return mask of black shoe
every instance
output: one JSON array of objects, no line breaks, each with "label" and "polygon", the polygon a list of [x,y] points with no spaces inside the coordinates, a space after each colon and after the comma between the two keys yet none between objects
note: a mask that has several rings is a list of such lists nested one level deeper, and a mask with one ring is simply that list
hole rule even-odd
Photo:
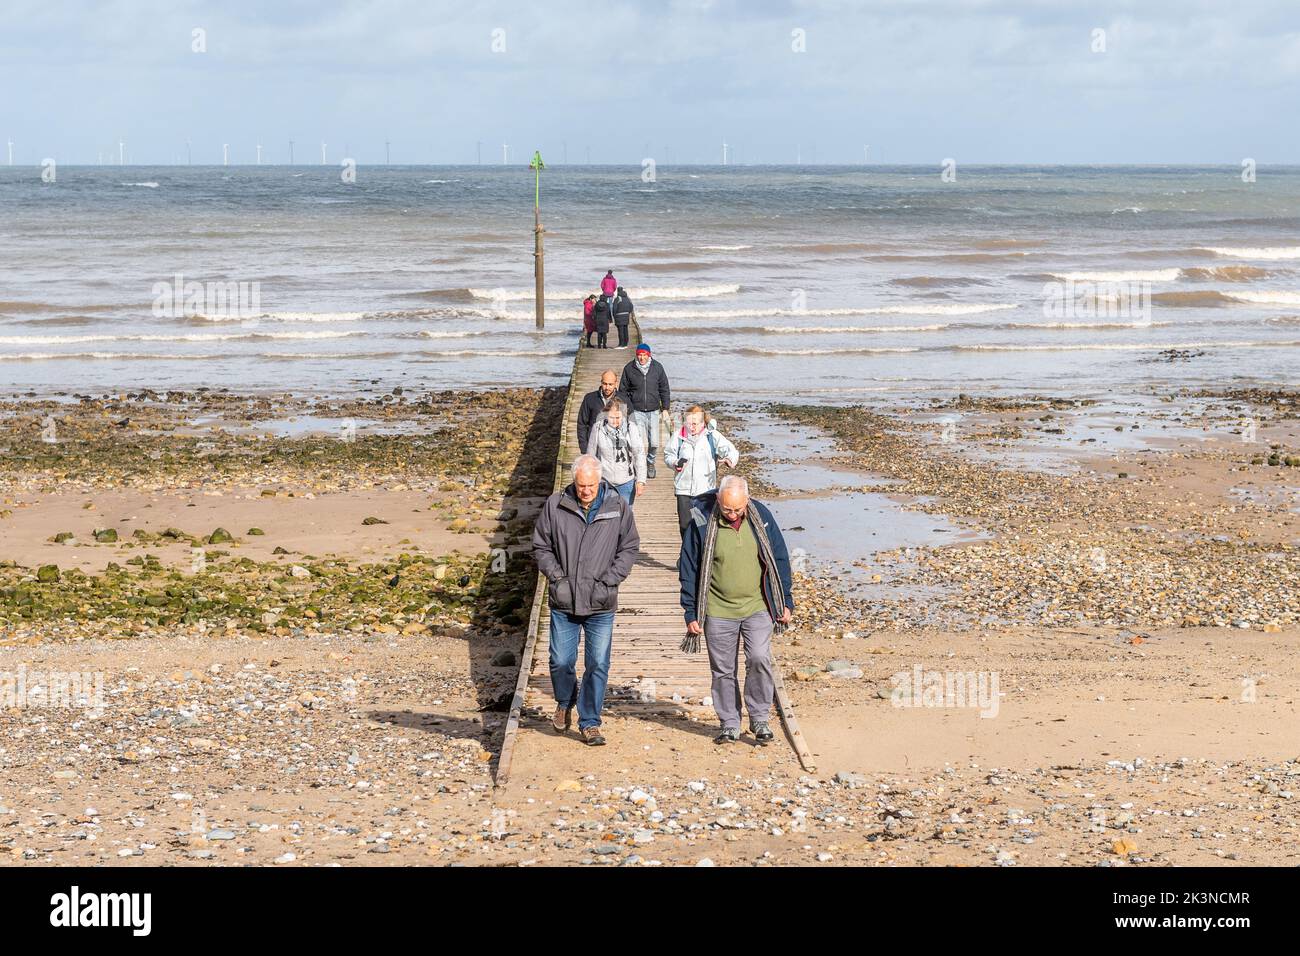
[{"label": "black shoe", "polygon": [[648,478],[652,479],[656,477],[656,471],[655,464],[652,460],[648,462],[647,473]]},{"label": "black shoe", "polygon": [[720,745],[734,743],[738,741],[739,737],[739,732],[737,728],[725,728],[714,738],[713,743]]},{"label": "black shoe", "polygon": [[757,742],[761,745],[769,743],[774,739],[774,735],[767,722],[755,722],[751,728]]}]

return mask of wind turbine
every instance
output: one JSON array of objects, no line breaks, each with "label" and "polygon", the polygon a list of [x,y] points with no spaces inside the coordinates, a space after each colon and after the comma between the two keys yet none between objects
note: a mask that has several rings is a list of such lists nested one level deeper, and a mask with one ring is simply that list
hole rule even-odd
[{"label": "wind turbine", "polygon": [[505,165],[508,163],[508,152],[509,146],[506,144],[502,144],[503,154],[503,159],[502,164]]},{"label": "wind turbine", "polygon": [[13,165],[13,146],[14,144],[12,140],[7,140],[8,154],[8,165],[11,166]]},{"label": "wind turbine", "polygon": [[385,140],[385,145],[386,165],[391,165],[390,148],[390,143],[388,139]]},{"label": "wind turbine", "polygon": [[223,144],[223,166],[229,166],[228,157],[228,144]]},{"label": "wind turbine", "polygon": [[722,165],[728,165],[728,152],[729,146],[724,140],[722,144]]},{"label": "wind turbine", "polygon": [[186,141],[187,155],[187,165],[192,165],[192,153],[191,142],[188,138]]},{"label": "wind turbine", "polygon": [[124,141],[119,138],[119,166],[124,165]]},{"label": "wind turbine", "polygon": [[291,167],[294,163],[294,141],[290,139],[289,144],[289,164]]},{"label": "wind turbine", "polygon": [[326,148],[327,144],[322,141],[321,146],[321,165],[326,165]]},{"label": "wind turbine", "polygon": [[256,165],[261,166],[262,146],[259,142],[256,146],[257,157],[256,161]]}]

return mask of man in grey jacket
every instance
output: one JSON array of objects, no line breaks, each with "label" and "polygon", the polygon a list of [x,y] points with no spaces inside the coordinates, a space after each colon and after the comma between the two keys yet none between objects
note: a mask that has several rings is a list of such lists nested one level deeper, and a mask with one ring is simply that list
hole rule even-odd
[{"label": "man in grey jacket", "polygon": [[[601,463],[591,455],[583,455],[574,462],[574,482],[547,498],[533,530],[532,547],[537,567],[549,582],[550,628],[549,640],[550,674],[557,705],[551,724],[561,734],[570,728],[573,707],[578,708],[580,733],[588,746],[605,744],[600,725],[609,667],[618,586],[630,574],[639,550],[639,538],[631,508],[601,477]],[[584,639],[584,672],[580,688],[575,675],[579,635]]]}]

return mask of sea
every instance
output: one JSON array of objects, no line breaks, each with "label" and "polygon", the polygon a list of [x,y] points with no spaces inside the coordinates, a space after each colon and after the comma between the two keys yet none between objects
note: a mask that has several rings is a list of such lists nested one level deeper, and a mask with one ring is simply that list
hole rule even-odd
[{"label": "sea", "polygon": [[[887,396],[1049,394],[1101,395],[1178,386],[1227,388],[1300,382],[1300,167],[1138,167],[660,166],[548,165],[536,183],[528,166],[81,166],[0,168],[0,395],[61,395],[201,387],[343,396],[406,388],[473,389],[564,384],[579,341],[582,300],[611,268],[632,299],[644,334],[681,398],[853,402]],[[534,187],[545,232],[545,328],[534,328]],[[611,366],[630,360],[628,352],[611,351]]]}]

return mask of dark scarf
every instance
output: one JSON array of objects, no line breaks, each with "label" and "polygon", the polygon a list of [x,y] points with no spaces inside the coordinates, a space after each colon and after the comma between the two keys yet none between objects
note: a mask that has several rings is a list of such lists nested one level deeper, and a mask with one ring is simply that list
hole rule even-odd
[{"label": "dark scarf", "polygon": [[606,418],[604,426],[613,444],[614,450],[614,459],[616,463],[626,463],[631,464],[632,460],[626,429],[622,427],[615,429]]},{"label": "dark scarf", "polygon": [[[764,524],[752,500],[747,507],[746,519],[757,540],[762,575],[760,579],[760,591],[764,578],[772,581],[773,606],[767,607],[773,622],[773,635],[778,636],[784,632],[786,626],[781,620],[785,613],[784,596],[774,555]],[[719,504],[716,498],[710,516],[700,558],[699,579],[696,592],[696,618],[703,633],[711,574],[711,567],[714,556],[719,528]],[[687,632],[681,645],[681,650],[687,653],[697,653],[700,648],[700,636]],[[765,604],[768,599],[764,593]]]}]

